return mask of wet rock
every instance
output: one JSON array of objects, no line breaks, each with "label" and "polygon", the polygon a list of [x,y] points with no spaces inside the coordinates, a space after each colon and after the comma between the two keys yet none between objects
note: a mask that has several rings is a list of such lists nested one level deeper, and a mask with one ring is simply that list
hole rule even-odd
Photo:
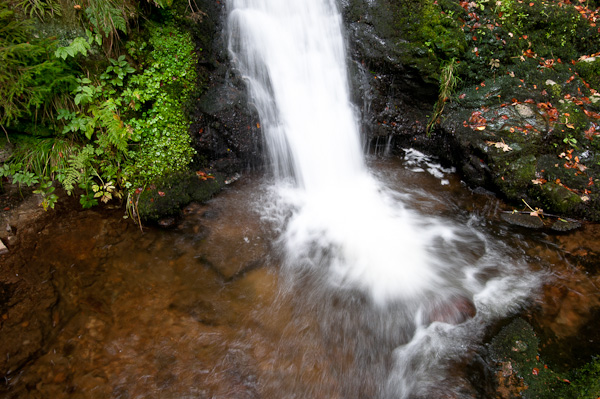
[{"label": "wet rock", "polygon": [[562,186],[555,183],[547,183],[542,186],[542,191],[545,197],[542,199],[549,209],[562,214],[569,214],[572,209],[582,202],[580,196]]},{"label": "wet rock", "polygon": [[532,216],[528,213],[514,212],[508,213],[501,213],[501,219],[511,224],[523,227],[538,229],[544,227],[544,223],[539,216]]},{"label": "wet rock", "polygon": [[140,194],[137,206],[139,214],[142,220],[152,222],[157,222],[162,219],[164,224],[168,222],[171,217],[179,215],[182,209],[191,202],[206,202],[222,188],[222,179],[218,176],[213,176],[201,178],[193,171],[176,173],[155,182]]},{"label": "wet rock", "polygon": [[4,243],[0,239],[0,255],[2,255],[6,253],[8,253],[8,249]]},{"label": "wet rock", "polygon": [[574,230],[580,227],[581,227],[581,223],[575,220],[559,219],[557,221],[552,224],[551,229],[557,231],[564,232]]}]

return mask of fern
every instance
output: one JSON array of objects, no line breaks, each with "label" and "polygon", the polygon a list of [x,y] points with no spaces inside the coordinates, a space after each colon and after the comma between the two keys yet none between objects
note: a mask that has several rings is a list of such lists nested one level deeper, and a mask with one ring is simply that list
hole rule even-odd
[{"label": "fern", "polygon": [[114,99],[110,98],[102,103],[99,107],[95,106],[90,107],[92,113],[96,122],[96,125],[102,128],[103,134],[98,135],[98,143],[101,148],[108,149],[113,145],[119,153],[120,152],[127,156],[128,142],[130,134],[129,131],[121,119]]},{"label": "fern", "polygon": [[19,118],[29,116],[34,116],[39,109],[50,109],[53,103],[52,99],[70,90],[73,83],[73,76],[68,73],[68,68],[62,61],[58,60],[50,55],[55,44],[52,40],[32,38],[32,21],[19,21],[12,10],[9,10],[6,2],[0,2],[0,125],[8,125]]},{"label": "fern", "polygon": [[87,51],[91,49],[91,45],[85,38],[81,37],[76,37],[69,46],[56,48],[55,55],[58,58],[66,59],[69,56],[74,57],[78,54],[82,54],[87,57]]},{"label": "fern", "polygon": [[86,145],[79,153],[71,155],[70,159],[68,161],[69,165],[64,172],[64,177],[61,183],[66,192],[71,195],[76,186],[90,181],[92,176],[90,172],[91,166],[91,162],[94,156],[95,151],[92,145]]},{"label": "fern", "polygon": [[119,32],[127,33],[128,29],[128,17],[135,14],[133,6],[128,1],[104,0],[89,0],[88,5],[85,11],[87,18],[92,25],[96,33],[101,33],[107,40],[103,41],[108,48],[108,53],[110,53],[115,40],[118,38]]},{"label": "fern", "polygon": [[24,0],[18,4],[29,17],[32,18],[36,16],[41,20],[43,20],[47,13],[60,16],[62,15],[61,5],[59,1],[53,0]]}]

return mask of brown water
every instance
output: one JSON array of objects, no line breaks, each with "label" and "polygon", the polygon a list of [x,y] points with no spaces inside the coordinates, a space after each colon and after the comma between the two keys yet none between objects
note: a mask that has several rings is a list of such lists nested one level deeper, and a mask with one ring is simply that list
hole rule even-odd
[{"label": "brown water", "polygon": [[[320,291],[311,276],[296,276],[293,285],[281,277],[277,252],[272,247],[276,235],[258,212],[265,188],[262,176],[246,176],[206,205],[190,205],[176,227],[170,229],[146,228],[143,233],[121,218],[121,212],[73,212],[50,224],[41,232],[30,261],[33,266],[53,269],[52,278],[42,284],[53,284],[60,293],[59,303],[49,313],[54,328],[41,354],[7,379],[6,398],[371,398],[384,396],[395,369],[393,350],[409,341],[413,330],[393,330],[403,323],[401,309],[383,312],[371,308],[363,296]],[[600,305],[600,272],[597,261],[600,253],[600,228],[593,224],[568,234],[553,234],[546,231],[529,231],[502,223],[498,212],[506,207],[491,196],[469,192],[454,175],[446,175],[448,186],[426,173],[412,172],[397,161],[373,160],[371,165],[393,186],[411,194],[410,207],[461,223],[469,221],[505,247],[507,252],[527,263],[532,273],[543,271],[547,282],[526,303],[513,311],[526,316],[540,331],[546,355],[555,367],[570,367],[590,360],[590,353],[600,353],[597,316]],[[442,360],[438,386],[429,390],[439,397],[478,397],[478,392],[470,383],[467,367],[473,352]]]}]

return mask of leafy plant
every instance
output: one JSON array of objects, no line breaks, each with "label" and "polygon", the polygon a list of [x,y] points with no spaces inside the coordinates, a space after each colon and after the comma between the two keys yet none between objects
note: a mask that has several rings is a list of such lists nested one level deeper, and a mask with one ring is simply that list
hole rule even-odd
[{"label": "leafy plant", "polygon": [[85,14],[94,31],[104,36],[107,47],[107,53],[110,54],[119,36],[119,32],[123,33],[127,33],[128,27],[128,18],[135,14],[133,5],[127,1],[105,0],[87,0],[88,5],[85,9]]},{"label": "leafy plant", "polygon": [[87,52],[92,48],[89,41],[82,37],[76,37],[69,46],[56,48],[55,55],[58,58],[66,59],[68,57],[74,57],[78,54],[83,54],[81,55],[87,56]]},{"label": "leafy plant", "polygon": [[46,178],[40,185],[38,189],[34,190],[33,192],[42,196],[42,201],[41,205],[46,212],[49,208],[54,209],[55,204],[58,200],[58,195],[54,194],[55,188],[52,181]]},{"label": "leafy plant", "polygon": [[124,79],[127,74],[131,74],[137,71],[132,67],[129,64],[125,59],[125,55],[121,55],[117,60],[111,58],[109,60],[112,65],[107,68],[104,73],[100,75],[100,79],[102,79],[115,86],[123,86]]},{"label": "leafy plant", "polygon": [[456,59],[452,58],[451,60],[444,64],[441,69],[439,93],[437,102],[434,105],[434,110],[433,115],[428,123],[426,128],[427,134],[430,134],[434,126],[443,112],[445,105],[450,99],[451,96],[454,92],[459,81],[456,71],[457,63]]},{"label": "leafy plant", "polygon": [[0,125],[9,126],[14,123],[17,119],[26,117],[36,119],[40,116],[49,115],[54,104],[53,99],[70,91],[74,82],[74,77],[70,74],[68,65],[53,56],[55,44],[53,40],[32,37],[32,21],[28,20],[24,21],[17,19],[14,11],[8,9],[8,3],[3,1],[0,5]]},{"label": "leafy plant", "polygon": [[42,21],[47,14],[62,16],[62,10],[60,2],[53,0],[24,0],[17,5],[22,8],[25,13],[29,15],[30,18],[37,17]]},{"label": "leafy plant", "polygon": [[148,57],[149,64],[142,74],[132,76],[123,94],[124,103],[132,104],[134,109],[138,108],[142,105],[149,108],[145,111],[132,117],[129,122],[132,128],[132,139],[144,143],[130,153],[133,164],[127,168],[127,173],[138,187],[156,178],[185,168],[189,163],[193,154],[190,136],[188,132],[189,123],[183,109],[184,101],[194,87],[195,71],[194,47],[189,34],[185,34],[173,27],[157,27],[152,30],[149,42],[153,48]]},{"label": "leafy plant", "polygon": [[57,172],[68,166],[67,160],[76,149],[77,145],[70,140],[58,138],[39,138],[23,135],[13,137],[15,148],[11,156],[10,161],[11,165],[19,165],[19,169],[27,170],[34,173],[41,178],[43,177],[54,178]]},{"label": "leafy plant", "polygon": [[120,198],[121,196],[120,192],[116,188],[113,181],[109,181],[101,184],[92,184],[92,190],[94,193],[94,198],[100,199],[101,202],[106,203],[112,199],[114,195]]},{"label": "leafy plant", "polygon": [[19,171],[14,173],[12,177],[12,182],[18,184],[19,191],[22,198],[23,196],[21,189],[22,185],[31,186],[38,183],[39,179],[35,173],[27,171]]}]

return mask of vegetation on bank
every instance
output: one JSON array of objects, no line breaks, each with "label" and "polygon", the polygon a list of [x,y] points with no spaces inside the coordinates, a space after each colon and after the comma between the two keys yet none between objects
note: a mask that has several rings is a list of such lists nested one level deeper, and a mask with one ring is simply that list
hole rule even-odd
[{"label": "vegetation on bank", "polygon": [[25,186],[35,185],[45,208],[53,208],[58,198],[53,190],[60,184],[68,194],[78,196],[83,208],[115,200],[125,201],[132,213],[136,213],[140,194],[168,175],[185,171],[191,163],[194,155],[188,130],[190,125],[185,109],[190,98],[200,90],[196,73],[198,53],[190,32],[181,28],[182,8],[188,19],[201,16],[201,11],[171,0],[140,1],[86,0],[81,1],[67,0],[0,0],[0,124],[2,128],[2,147],[12,147],[10,158],[0,168],[0,177]]},{"label": "vegetation on bank", "polygon": [[532,326],[523,319],[517,318],[499,332],[489,344],[490,357],[498,364],[496,374],[498,385],[497,389],[498,397],[502,398],[519,397],[543,399],[596,399],[600,394],[600,358],[594,358],[590,363],[567,372],[560,372],[555,370],[544,361],[539,352],[540,341]]},{"label": "vegetation on bank", "polygon": [[435,130],[444,119],[461,117],[460,126],[452,121],[446,124],[487,168],[486,186],[514,203],[526,202],[550,212],[600,221],[600,52],[600,14],[598,2],[574,0],[423,0],[410,5],[411,13],[399,12],[395,28],[399,36],[410,40],[399,40],[396,45],[403,50],[403,61],[417,69],[425,81],[437,83],[440,89],[428,126],[428,132]]}]

